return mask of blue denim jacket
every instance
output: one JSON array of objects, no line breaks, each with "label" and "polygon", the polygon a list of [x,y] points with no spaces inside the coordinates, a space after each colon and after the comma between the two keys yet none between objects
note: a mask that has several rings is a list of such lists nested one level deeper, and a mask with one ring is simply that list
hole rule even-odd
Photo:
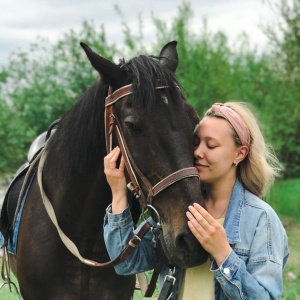
[{"label": "blue denim jacket", "polygon": [[[282,272],[287,260],[289,253],[286,233],[277,215],[269,205],[245,189],[238,179],[235,184],[224,223],[228,241],[233,250],[219,268],[212,257],[211,270],[214,276],[215,288],[215,299],[219,300],[228,299],[258,299],[262,300],[269,299],[280,299],[282,293],[283,283]],[[104,225],[104,238],[111,260],[118,255],[135,233],[129,209],[120,214],[110,214],[111,207],[108,207]],[[149,232],[132,255],[124,262],[115,267],[116,273],[124,275],[134,274],[155,268],[157,256],[156,251],[151,244],[152,234]],[[185,270],[177,270],[176,275],[177,279],[171,299],[177,299]],[[168,271],[166,265],[162,271],[161,280]]]}]

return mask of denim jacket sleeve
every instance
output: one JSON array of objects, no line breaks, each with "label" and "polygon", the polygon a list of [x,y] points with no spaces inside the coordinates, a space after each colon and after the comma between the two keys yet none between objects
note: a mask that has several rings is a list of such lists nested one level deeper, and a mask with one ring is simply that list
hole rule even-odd
[{"label": "denim jacket sleeve", "polygon": [[229,255],[219,268],[213,260],[211,269],[215,278],[221,286],[224,293],[228,299],[258,299],[262,300],[269,299],[280,299],[282,292],[283,283],[282,276],[282,272],[289,254],[286,233],[277,215],[272,211],[262,211],[257,223],[251,245],[249,250],[242,254],[236,245],[232,245],[233,249]]},{"label": "denim jacket sleeve", "polygon": [[[121,251],[125,248],[129,241],[138,231],[142,224],[135,230],[133,230],[133,223],[129,207],[119,214],[111,214],[111,204],[107,209],[107,211],[104,220],[104,238],[110,259],[113,259],[119,255]],[[138,246],[128,258],[114,267],[117,274],[122,275],[129,275],[138,273],[153,269],[156,265],[156,260],[158,259],[157,252],[160,247],[159,241],[157,241],[157,247],[155,248],[151,245],[152,236],[153,238],[151,231],[148,231]],[[149,221],[152,223],[154,222],[151,218]]]}]

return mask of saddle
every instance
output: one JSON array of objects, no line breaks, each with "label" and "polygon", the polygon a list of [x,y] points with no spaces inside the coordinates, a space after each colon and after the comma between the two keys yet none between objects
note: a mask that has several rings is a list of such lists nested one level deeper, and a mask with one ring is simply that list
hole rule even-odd
[{"label": "saddle", "polygon": [[52,128],[57,124],[59,120],[55,120],[49,127],[47,131],[39,135],[32,143],[29,149],[27,157],[28,161],[21,166],[17,171],[9,185],[9,186],[5,194],[0,217],[0,232],[2,233],[4,241],[1,247],[6,246],[9,238],[12,233],[13,223],[18,212],[20,207],[19,199],[19,195],[22,189],[25,177],[32,163],[38,154],[45,146],[49,139],[54,133],[57,130]]},{"label": "saddle", "polygon": [[21,166],[12,180],[7,190],[5,195],[4,200],[2,207],[0,219],[0,230],[3,236],[5,242],[4,245],[6,244],[9,236],[9,232],[12,225],[14,214],[16,210],[18,199],[18,197],[10,197],[11,192],[13,187],[16,186],[16,187],[20,192],[23,182],[24,178],[29,168],[29,163],[27,162]]}]

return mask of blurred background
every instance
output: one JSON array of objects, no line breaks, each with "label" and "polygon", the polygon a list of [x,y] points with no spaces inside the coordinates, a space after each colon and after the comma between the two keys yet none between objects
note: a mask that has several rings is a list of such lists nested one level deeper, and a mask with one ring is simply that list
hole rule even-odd
[{"label": "blurred background", "polygon": [[[8,183],[15,172],[26,160],[28,150],[35,137],[46,130],[52,121],[61,117],[79,98],[82,93],[99,77],[92,68],[79,44],[82,40],[104,57],[118,63],[121,58],[129,59],[138,54],[159,54],[160,47],[172,40],[178,40],[179,65],[177,76],[187,98],[197,110],[200,116],[215,102],[237,100],[249,103],[256,113],[265,137],[284,166],[282,177],[277,181],[265,200],[271,204],[280,216],[288,233],[291,255],[284,274],[285,286],[283,299],[300,299],[300,99],[300,0],[217,0],[213,1],[205,0],[183,1],[178,0],[150,1],[135,0],[121,1],[88,0],[84,1],[71,0],[28,0],[20,1],[13,0],[0,2],[0,204]],[[10,294],[2,298],[0,291],[0,299],[10,299]],[[137,293],[134,299],[143,299]]]}]

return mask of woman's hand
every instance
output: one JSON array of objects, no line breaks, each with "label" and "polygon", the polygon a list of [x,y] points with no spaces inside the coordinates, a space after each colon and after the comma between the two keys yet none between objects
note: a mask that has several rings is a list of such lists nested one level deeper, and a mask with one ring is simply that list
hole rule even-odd
[{"label": "woman's hand", "polygon": [[111,188],[113,197],[112,202],[112,213],[117,214],[122,212],[126,209],[128,205],[127,201],[127,197],[126,180],[124,172],[125,165],[123,157],[121,157],[119,168],[116,167],[118,159],[121,153],[120,148],[116,146],[104,159],[104,172],[106,176],[108,182]]},{"label": "woman's hand", "polygon": [[189,206],[189,210],[186,214],[189,220],[188,225],[191,231],[198,241],[200,242],[204,249],[212,255],[219,267],[223,263],[228,256],[232,250],[227,240],[226,232],[223,226],[216,220],[202,207],[195,202],[193,206]]}]

